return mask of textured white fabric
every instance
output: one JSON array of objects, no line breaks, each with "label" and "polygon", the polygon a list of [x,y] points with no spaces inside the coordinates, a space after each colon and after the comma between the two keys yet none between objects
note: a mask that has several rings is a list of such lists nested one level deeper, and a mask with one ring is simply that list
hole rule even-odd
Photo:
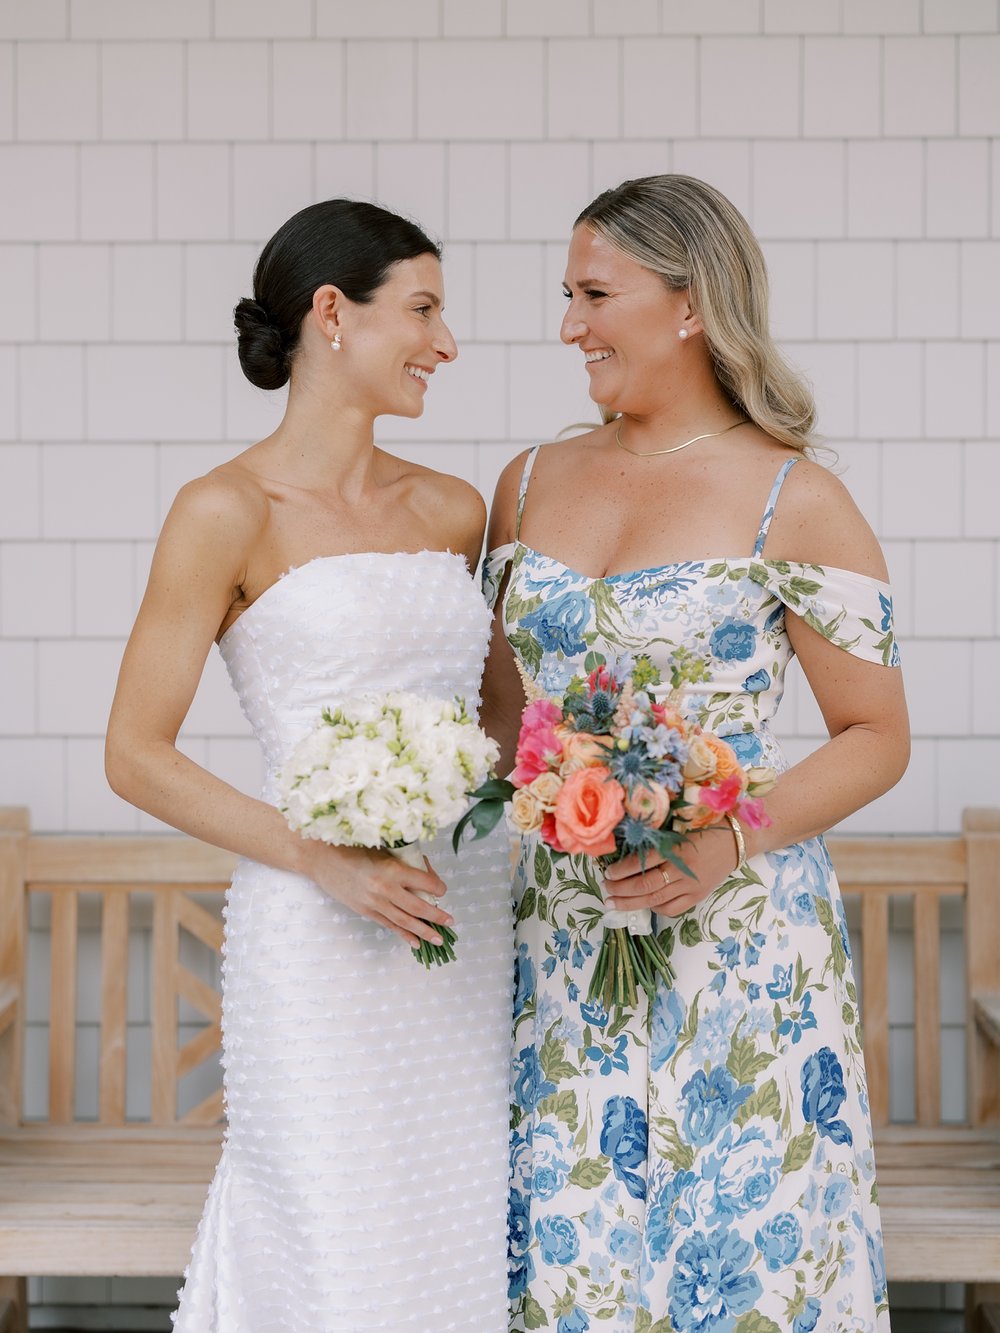
[{"label": "textured white fabric", "polygon": [[[364,1329],[501,1333],[506,1329],[507,1083],[512,962],[507,842],[502,831],[454,856],[445,835],[428,847],[432,862],[450,887],[445,901],[457,922],[459,962],[427,973],[398,938],[342,907],[302,877],[243,861],[237,868],[227,899],[223,1015],[228,1134],[201,1223],[175,1323],[176,1333],[361,1333]],[[438,697],[459,694],[476,707],[490,619],[460,557],[439,551],[413,555],[376,553],[320,558],[290,572],[256,601],[226,633],[219,647],[269,765],[263,798],[274,801],[273,773],[325,706],[364,690],[408,689]]]}]

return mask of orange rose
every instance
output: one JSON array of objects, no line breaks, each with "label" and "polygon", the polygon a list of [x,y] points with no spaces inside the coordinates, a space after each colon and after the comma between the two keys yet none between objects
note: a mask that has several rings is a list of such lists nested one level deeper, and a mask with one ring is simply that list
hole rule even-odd
[{"label": "orange rose", "polygon": [[671,795],[665,788],[655,784],[652,788],[639,785],[625,799],[625,811],[634,818],[648,823],[652,828],[657,829],[661,827],[669,814]]},{"label": "orange rose", "polygon": [[569,776],[557,798],[555,810],[555,824],[560,843],[567,851],[594,856],[612,854],[615,850],[613,830],[624,814],[624,791],[620,783],[613,779],[605,766],[583,768]]},{"label": "orange rose", "polygon": [[598,737],[589,733],[561,730],[559,734],[563,744],[562,761],[560,765],[560,773],[565,777],[588,766],[604,765],[607,751],[613,744],[612,738],[605,736]]}]

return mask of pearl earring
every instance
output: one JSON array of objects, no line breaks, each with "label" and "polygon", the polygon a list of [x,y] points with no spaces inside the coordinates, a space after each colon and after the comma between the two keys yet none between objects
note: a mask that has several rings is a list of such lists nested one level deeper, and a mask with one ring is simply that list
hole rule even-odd
[{"label": "pearl earring", "polygon": [[334,351],[340,351],[342,343],[342,335],[338,332],[330,342],[331,349]]},{"label": "pearl earring", "polygon": [[678,336],[682,341],[688,337],[688,331],[683,328],[679,330]]}]

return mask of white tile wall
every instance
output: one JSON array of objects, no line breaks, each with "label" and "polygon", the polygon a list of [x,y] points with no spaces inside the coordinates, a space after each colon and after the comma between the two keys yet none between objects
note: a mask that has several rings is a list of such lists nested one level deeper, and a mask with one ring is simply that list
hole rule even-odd
[{"label": "white tile wall", "polygon": [[[565,240],[571,221],[594,193],[627,177],[671,169],[702,176],[726,191],[761,235],[772,279],[773,326],[788,356],[815,385],[822,432],[837,448],[846,481],[884,542],[897,600],[916,740],[910,772],[897,789],[848,822],[857,831],[954,829],[964,801],[980,800],[1000,757],[1000,505],[1000,14],[996,0],[497,0],[169,0],[0,0],[0,681],[0,801],[28,801],[37,827],[99,831],[156,829],[103,786],[99,743],[122,644],[144,584],[153,538],[176,488],[274,427],[284,400],[249,387],[232,355],[231,306],[248,288],[258,246],[291,211],[331,194],[378,198],[417,217],[446,242],[449,318],[463,345],[417,422],[385,421],[379,434],[402,452],[468,477],[489,494],[502,465],[520,449],[594,413],[577,358],[557,343]],[[259,782],[259,762],[214,654],[184,730],[184,750],[248,791]],[[816,708],[803,680],[791,685],[783,727],[793,756],[809,751],[823,733]],[[905,1074],[909,1012],[900,1012],[894,1059]],[[49,1285],[53,1321],[75,1289]]]},{"label": "white tile wall", "polygon": [[175,140],[183,137],[185,117],[184,92],[184,48],[180,42],[109,42],[102,46],[100,100],[101,136],[108,140]]}]

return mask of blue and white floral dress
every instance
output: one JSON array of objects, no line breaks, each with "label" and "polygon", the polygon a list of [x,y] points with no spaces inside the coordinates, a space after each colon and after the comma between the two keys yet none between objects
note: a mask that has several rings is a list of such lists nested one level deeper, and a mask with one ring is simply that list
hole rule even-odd
[{"label": "blue and white floral dress", "polygon": [[[594,864],[582,856],[555,861],[533,835],[524,840],[516,874],[517,962],[512,1087],[512,1183],[509,1218],[511,1329],[634,1333],[888,1333],[888,1308],[856,990],[841,898],[825,845],[819,837],[757,857],[681,918],[661,918],[677,982],[616,1022],[587,997],[594,962],[600,889]],[[858,573],[762,557],[777,494],[795,459],[784,464],[775,480],[752,557],[683,562],[594,579],[517,541],[490,554],[483,575],[493,600],[509,572],[501,619],[508,639],[527,671],[555,696],[595,653],[611,661],[643,651],[665,671],[678,646],[706,659],[711,683],[689,688],[684,707],[705,726],[727,737],[745,763],[788,767],[770,728],[792,652],[784,620],[789,609],[843,650],[890,668],[898,664],[888,586]],[[519,525],[535,451],[527,458],[518,505]]]}]

